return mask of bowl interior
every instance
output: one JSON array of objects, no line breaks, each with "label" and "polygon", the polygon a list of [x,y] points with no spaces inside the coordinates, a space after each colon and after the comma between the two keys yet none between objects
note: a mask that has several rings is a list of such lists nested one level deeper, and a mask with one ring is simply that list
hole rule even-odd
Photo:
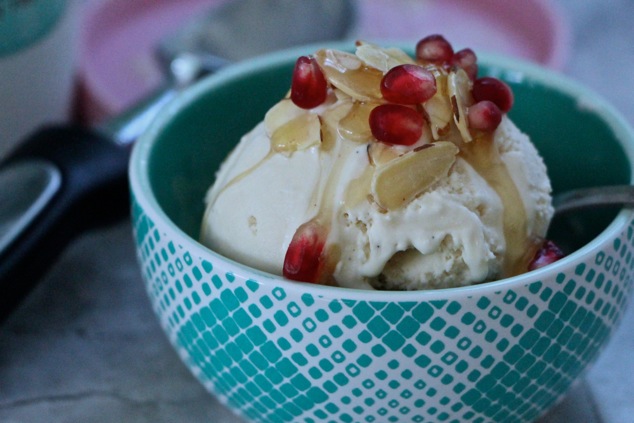
[{"label": "bowl interior", "polygon": [[[245,133],[262,120],[266,111],[288,92],[294,62],[298,54],[285,54],[236,66],[202,82],[185,94],[157,122],[147,158],[150,185],[160,206],[171,220],[192,238],[197,239],[204,208],[203,199],[222,161]],[[596,95],[557,75],[531,65],[494,57],[480,57],[480,73],[500,77],[511,85],[515,95],[515,104],[510,115],[520,129],[529,134],[546,162],[555,192],[605,184],[626,184],[631,182],[631,131],[619,116]],[[597,211],[578,213],[571,219],[554,222],[550,235],[568,248],[577,249],[599,235],[619,213],[615,208]]]}]

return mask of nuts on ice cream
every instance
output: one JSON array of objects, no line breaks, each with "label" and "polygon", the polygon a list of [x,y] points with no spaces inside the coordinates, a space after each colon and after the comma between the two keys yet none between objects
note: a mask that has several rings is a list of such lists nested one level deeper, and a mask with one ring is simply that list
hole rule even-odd
[{"label": "nuts on ice cream", "polygon": [[245,135],[223,164],[206,198],[207,207],[202,226],[201,241],[212,249],[239,262],[295,280],[356,288],[411,290],[461,286],[516,275],[560,256],[544,239],[552,214],[551,189],[544,163],[532,143],[506,115],[514,103],[511,89],[499,79],[477,76],[477,57],[469,48],[456,52],[442,36],[434,35],[419,41],[413,59],[401,50],[358,42],[354,53],[325,49],[297,59],[289,94],[270,109],[261,123]]}]

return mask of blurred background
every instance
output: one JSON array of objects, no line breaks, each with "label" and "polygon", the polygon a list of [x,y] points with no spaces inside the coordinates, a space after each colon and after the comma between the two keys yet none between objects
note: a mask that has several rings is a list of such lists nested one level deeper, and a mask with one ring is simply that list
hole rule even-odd
[{"label": "blurred background", "polygon": [[[70,246],[26,301],[0,327],[0,421],[7,422],[173,422],[239,422],[236,418],[205,391],[185,369],[160,329],[147,300],[134,254],[130,223],[125,219],[112,226],[84,234]],[[259,26],[275,12],[274,1],[260,0],[236,17],[227,5],[237,0],[27,0],[0,2],[0,159],[36,128],[48,122],[76,122],[95,126],[123,113],[168,84],[189,82],[201,69],[177,68],[169,50],[181,29],[202,16],[225,9],[212,34],[220,43],[211,47],[221,60],[233,61],[265,51],[255,42],[266,32]],[[352,21],[343,20],[327,33],[336,38],[377,41],[396,40],[415,41],[430,33],[443,33],[457,48],[470,47],[476,51],[507,55],[537,63],[567,75],[602,95],[634,124],[633,77],[634,3],[629,0],[519,0],[354,0]],[[540,422],[634,423],[634,310],[631,306],[604,354],[569,396]],[[308,23],[292,18],[293,28],[280,28],[270,37],[282,35],[286,42],[301,43],[303,32],[321,34],[335,18],[322,22],[309,16]],[[238,57],[231,57],[222,49],[246,45],[255,47]],[[167,59],[158,60],[159,45],[168,49]],[[312,8],[301,8],[300,15],[320,12]],[[341,6],[338,0],[330,0],[330,10]]]}]

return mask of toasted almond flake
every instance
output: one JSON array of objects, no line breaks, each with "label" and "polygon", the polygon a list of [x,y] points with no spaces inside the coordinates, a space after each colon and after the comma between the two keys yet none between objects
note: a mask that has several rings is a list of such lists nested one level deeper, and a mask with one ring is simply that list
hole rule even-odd
[{"label": "toasted almond flake", "polygon": [[400,151],[393,147],[387,144],[378,142],[370,142],[367,147],[368,159],[371,165],[378,167],[382,166],[403,154],[403,151]]},{"label": "toasted almond flake", "polygon": [[448,94],[447,74],[437,68],[431,69],[436,78],[437,91],[434,96],[422,105],[429,117],[430,127],[433,139],[438,140],[442,134],[446,131],[451,122],[453,115],[451,103]]},{"label": "toasted almond flake", "polygon": [[353,106],[353,102],[342,102],[335,107],[325,110],[320,118],[321,132],[321,148],[325,151],[329,151],[336,145],[338,136],[338,129],[341,121],[350,111]]},{"label": "toasted almond flake", "polygon": [[280,127],[301,115],[308,113],[307,111],[298,107],[288,98],[280,101],[270,109],[265,115],[264,121],[266,133],[270,137]]},{"label": "toasted almond flake", "polygon": [[289,155],[296,151],[306,149],[321,143],[320,128],[320,120],[318,115],[307,112],[305,112],[275,129],[271,136],[271,149],[276,152]]},{"label": "toasted almond flake", "polygon": [[332,89],[336,99],[336,100],[341,101],[353,101],[351,96],[347,94],[341,90],[336,88]]},{"label": "toasted almond flake", "polygon": [[314,55],[330,84],[349,95],[354,99],[360,101],[369,101],[381,99],[380,84],[383,73],[377,69],[365,65],[356,55],[345,52],[327,49],[321,49]]},{"label": "toasted almond flake", "polygon": [[464,142],[471,142],[472,138],[468,126],[467,109],[473,102],[471,94],[471,81],[466,73],[463,69],[450,72],[448,79],[448,87],[449,95],[451,99],[454,121],[462,137]]},{"label": "toasted almond flake", "polygon": [[429,147],[414,150],[396,158],[377,168],[372,184],[373,197],[379,206],[388,210],[394,210],[400,208],[425,191],[442,178],[446,177],[458,154],[458,148],[451,142],[442,141],[433,144]]},{"label": "toasted almond flake", "polygon": [[385,73],[393,67],[403,64],[415,64],[416,62],[408,55],[403,51],[397,48],[383,48],[374,44],[363,42],[359,42],[357,45],[356,54],[364,63]]},{"label": "toasted almond flake", "polygon": [[346,139],[360,143],[369,141],[372,137],[372,133],[369,124],[369,116],[372,110],[381,103],[376,102],[355,102],[348,113],[343,117],[339,123],[339,134]]}]

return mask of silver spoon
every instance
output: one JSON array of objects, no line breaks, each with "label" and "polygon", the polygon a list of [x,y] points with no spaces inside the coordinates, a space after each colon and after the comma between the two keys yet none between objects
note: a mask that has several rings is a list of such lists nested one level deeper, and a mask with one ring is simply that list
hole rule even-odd
[{"label": "silver spoon", "polygon": [[583,209],[594,208],[609,206],[634,206],[634,186],[630,185],[616,185],[612,186],[606,186],[586,188],[569,191],[558,194],[553,197],[553,205],[555,209],[555,215],[559,215]]},{"label": "silver spoon", "polygon": [[158,92],[125,113],[100,125],[97,129],[111,137],[117,144],[130,145],[144,131],[160,109],[181,91],[202,77],[215,72],[226,65],[269,52],[304,44],[345,39],[353,33],[357,19],[356,3],[351,0],[232,0],[194,18],[175,31],[166,35],[157,45],[156,52],[157,59],[169,81],[168,88],[159,88]]},{"label": "silver spoon", "polygon": [[167,35],[161,42],[157,50],[158,57],[167,69],[167,73],[174,73],[174,60],[187,54],[187,60],[196,57],[203,72],[211,73],[228,64],[275,50],[279,50],[294,46],[314,43],[318,41],[339,40],[350,36],[356,21],[356,4],[350,0],[234,0],[211,9],[205,14],[193,19],[173,33]]}]

